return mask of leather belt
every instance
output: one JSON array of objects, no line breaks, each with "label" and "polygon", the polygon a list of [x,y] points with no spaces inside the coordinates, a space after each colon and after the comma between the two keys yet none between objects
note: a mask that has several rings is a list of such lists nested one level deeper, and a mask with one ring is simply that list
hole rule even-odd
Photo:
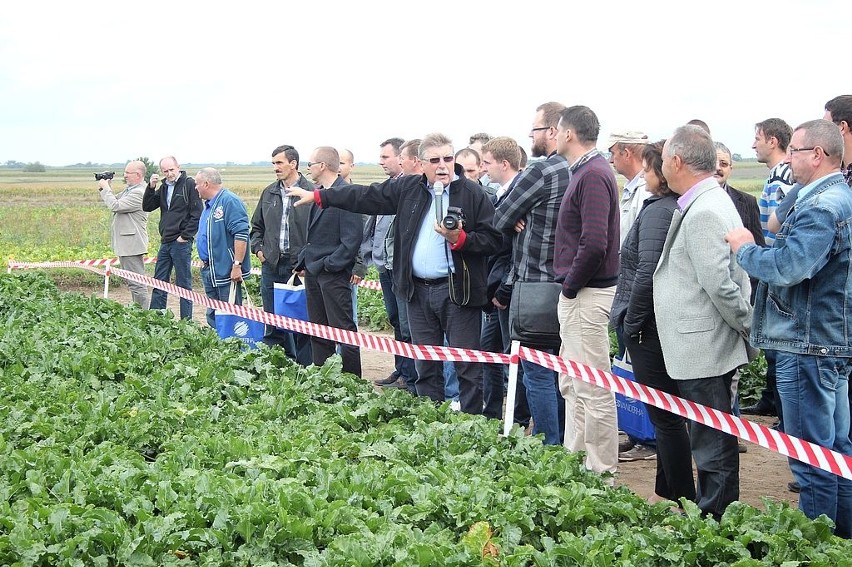
[{"label": "leather belt", "polygon": [[434,279],[426,278],[422,278],[413,276],[413,281],[421,284],[430,286],[446,284],[448,281],[448,277],[438,278]]}]

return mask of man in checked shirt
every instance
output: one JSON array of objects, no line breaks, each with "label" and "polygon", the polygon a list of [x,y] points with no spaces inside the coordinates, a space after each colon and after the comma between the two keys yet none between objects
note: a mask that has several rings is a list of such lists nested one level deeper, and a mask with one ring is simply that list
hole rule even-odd
[{"label": "man in checked shirt", "polygon": [[[274,283],[286,283],[289,279],[299,253],[305,245],[309,212],[309,207],[297,208],[291,205],[294,199],[285,196],[285,189],[296,186],[309,190],[315,186],[298,171],[300,153],[291,145],[282,145],[272,151],[272,162],[277,180],[263,190],[251,219],[250,243],[252,252],[261,262],[261,294],[264,311],[274,313]],[[300,333],[291,332],[267,325],[263,343],[282,346],[288,356],[304,366],[311,364],[312,357],[309,337]]]},{"label": "man in checked shirt", "polygon": [[[506,198],[497,206],[493,224],[500,232],[514,234],[513,261],[507,279],[496,292],[493,302],[498,309],[505,309],[510,302],[512,286],[517,281],[551,282],[556,280],[553,262],[556,225],[562,197],[568,187],[570,175],[568,160],[556,152],[556,135],[560,114],[565,107],[557,102],[548,102],[537,107],[530,132],[533,157],[543,157],[547,159],[531,163],[516,179]],[[557,372],[522,359],[528,403],[534,424],[533,434],[543,433],[545,444],[561,444],[564,436],[565,407],[559,389]],[[523,345],[557,355],[556,349],[539,345]]]}]

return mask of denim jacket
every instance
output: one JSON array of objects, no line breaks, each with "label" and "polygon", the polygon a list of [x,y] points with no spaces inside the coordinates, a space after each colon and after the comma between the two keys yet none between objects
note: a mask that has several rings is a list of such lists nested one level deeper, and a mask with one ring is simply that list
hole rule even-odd
[{"label": "denim jacket", "polygon": [[747,273],[759,280],[750,340],[754,346],[799,354],[840,357],[852,357],[852,263],[852,191],[845,183],[842,175],[838,173],[827,177],[796,203],[784,222],[772,248],[762,248],[755,245],[745,245],[738,251],[737,260]]}]

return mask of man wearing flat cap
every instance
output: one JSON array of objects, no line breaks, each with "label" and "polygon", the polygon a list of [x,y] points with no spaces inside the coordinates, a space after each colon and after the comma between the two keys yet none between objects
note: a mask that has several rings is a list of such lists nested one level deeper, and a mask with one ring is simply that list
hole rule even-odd
[{"label": "man wearing flat cap", "polygon": [[640,131],[623,130],[613,132],[610,136],[606,147],[611,154],[610,161],[617,173],[623,176],[628,180],[624,187],[620,203],[620,232],[621,244],[626,236],[639,213],[645,200],[651,196],[646,187],[643,173],[641,156],[644,145],[649,143],[648,136]]}]

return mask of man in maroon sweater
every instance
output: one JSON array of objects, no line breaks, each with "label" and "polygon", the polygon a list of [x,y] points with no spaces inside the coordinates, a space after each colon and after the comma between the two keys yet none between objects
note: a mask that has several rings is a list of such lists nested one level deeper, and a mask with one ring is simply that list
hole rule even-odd
[{"label": "man in maroon sweater", "polygon": [[[572,106],[562,112],[557,131],[557,151],[569,161],[572,176],[561,203],[557,225],[554,265],[557,276],[564,284],[558,307],[562,345],[559,356],[610,372],[608,321],[616,286],[619,267],[619,219],[618,188],[612,168],[596,148],[600,125],[596,114],[586,106]],[[566,402],[565,445],[571,451],[586,451],[586,468],[599,473],[616,471],[618,460],[618,438],[615,400],[613,392],[560,374],[560,390]]]}]

